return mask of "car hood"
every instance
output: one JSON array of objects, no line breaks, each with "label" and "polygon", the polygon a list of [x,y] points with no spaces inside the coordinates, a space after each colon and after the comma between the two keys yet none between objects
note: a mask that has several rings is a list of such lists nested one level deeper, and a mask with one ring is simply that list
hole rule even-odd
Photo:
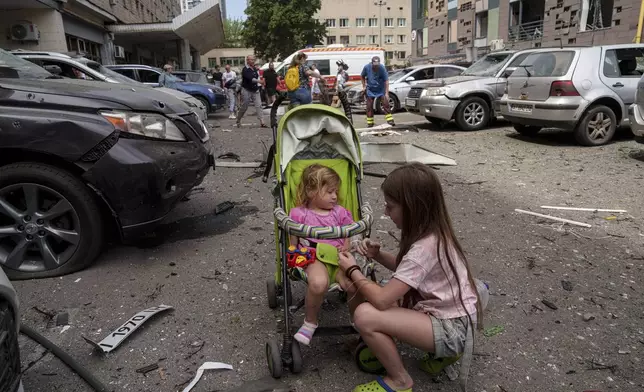
[{"label": "car hood", "polygon": [[153,111],[168,114],[184,114],[189,112],[187,105],[180,100],[166,93],[146,87],[134,87],[123,84],[101,83],[94,81],[63,79],[30,80],[20,79],[2,79],[0,83],[4,88],[21,91],[46,94],[69,96],[116,103],[130,108],[136,111]]},{"label": "car hood", "polygon": [[462,83],[474,80],[479,80],[487,77],[476,76],[464,75],[458,75],[460,76],[455,76],[447,78],[432,80],[423,85],[426,87],[439,87],[449,85],[453,85],[458,83]]},{"label": "car hood", "polygon": [[219,89],[215,85],[211,84],[205,84],[190,82],[178,82],[178,84],[188,87],[206,89],[210,89],[216,92],[218,92]]}]

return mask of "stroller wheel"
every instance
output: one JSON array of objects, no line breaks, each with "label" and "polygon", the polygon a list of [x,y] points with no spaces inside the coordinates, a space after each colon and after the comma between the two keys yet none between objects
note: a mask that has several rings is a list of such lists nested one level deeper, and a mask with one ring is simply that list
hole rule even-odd
[{"label": "stroller wheel", "polygon": [[291,373],[296,374],[301,373],[303,366],[303,361],[300,346],[298,341],[293,340],[291,344],[291,349],[292,361],[290,367]]},{"label": "stroller wheel", "polygon": [[358,345],[355,350],[354,358],[359,369],[364,372],[371,374],[381,374],[385,372],[385,369],[377,358],[372,352],[370,348],[361,339]]},{"label": "stroller wheel", "polygon": [[278,304],[277,291],[278,291],[277,286],[274,280],[275,279],[271,279],[267,280],[267,295],[269,308],[273,309],[277,308]]},{"label": "stroller wheel", "polygon": [[266,354],[269,371],[272,377],[278,379],[282,376],[282,360],[278,343],[274,340],[270,340],[270,341],[266,343]]}]

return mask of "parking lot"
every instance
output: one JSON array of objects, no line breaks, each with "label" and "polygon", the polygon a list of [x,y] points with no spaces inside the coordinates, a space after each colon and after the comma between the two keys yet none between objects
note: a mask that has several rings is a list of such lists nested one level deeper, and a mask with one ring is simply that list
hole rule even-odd
[{"label": "parking lot", "polygon": [[[517,135],[509,124],[499,119],[491,128],[477,132],[459,132],[452,124],[440,130],[425,122],[423,118],[402,112],[395,117],[398,124],[415,123],[419,126],[397,129],[401,136],[367,136],[364,140],[410,142],[456,159],[458,166],[438,168],[454,224],[476,276],[489,284],[492,296],[483,324],[503,331],[489,337],[478,333],[469,385],[471,391],[634,391],[644,389],[644,343],[642,279],[644,271],[644,228],[643,215],[644,146],[633,141],[628,130],[621,130],[613,143],[598,148],[579,147],[570,133],[549,130],[532,139]],[[234,371],[206,372],[193,391],[348,390],[372,377],[357,370],[350,349],[356,337],[315,338],[311,348],[304,349],[304,372],[271,382],[266,364],[264,343],[277,335],[282,314],[267,307],[265,283],[275,270],[271,187],[246,168],[219,168],[177,207],[154,234],[133,246],[111,245],[92,268],[59,278],[14,282],[21,301],[23,323],[32,326],[66,350],[114,391],[181,391],[205,360],[232,364]],[[20,338],[26,391],[90,391],[89,387],[57,359],[26,338]],[[262,159],[264,146],[271,143],[270,129],[260,129],[250,109],[240,130],[221,111],[209,117],[217,155],[232,152],[246,162]],[[174,311],[162,313],[144,325],[107,356],[99,356],[82,337],[99,341],[138,311],[161,304],[174,306]],[[396,245],[387,232],[395,227],[384,215],[383,200],[379,191],[382,178],[366,177],[362,187],[366,200],[375,208],[374,236],[390,249]],[[412,363],[420,354],[412,349],[402,350],[416,380],[415,391],[458,391],[457,382],[431,380]],[[322,313],[322,324],[348,323],[345,308],[336,295],[330,295]],[[587,223],[591,228],[575,227],[514,212],[518,208]],[[540,209],[544,205],[628,210],[622,214]],[[69,328],[56,326],[47,314],[70,313]],[[235,208],[215,215],[215,205],[229,200]],[[368,171],[386,174],[393,165],[369,165]],[[144,375],[135,370],[157,362],[160,368]],[[357,128],[364,127],[363,115],[355,115]],[[295,297],[303,295],[299,286]]]}]

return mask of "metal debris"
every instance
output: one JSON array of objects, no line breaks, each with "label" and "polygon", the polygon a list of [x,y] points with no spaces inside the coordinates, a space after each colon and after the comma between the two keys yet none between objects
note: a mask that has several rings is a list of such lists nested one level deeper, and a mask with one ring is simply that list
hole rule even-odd
[{"label": "metal debris", "polygon": [[570,220],[556,217],[550,215],[546,215],[524,210],[519,209],[515,209],[515,212],[531,215],[560,222],[569,224],[588,228],[592,227],[592,225],[580,222]]},{"label": "metal debris", "polygon": [[557,305],[550,301],[545,299],[544,298],[541,302],[546,306],[551,309],[553,310],[557,310],[558,309]]},{"label": "metal debris", "polygon": [[414,144],[406,143],[380,143],[364,142],[360,144],[364,163],[397,163],[399,164],[411,162],[419,162],[428,165],[435,165],[456,166],[456,161],[450,157],[430,151]]},{"label": "metal debris", "polygon": [[234,208],[235,204],[229,201],[225,201],[217,205],[214,211],[214,215],[218,215],[233,208]]},{"label": "metal debris", "polygon": [[188,386],[182,392],[189,392],[198,382],[202,376],[205,370],[216,370],[220,369],[227,370],[233,370],[233,367],[230,365],[218,362],[206,362],[199,367],[195,376]]},{"label": "metal debris", "polygon": [[138,373],[140,373],[145,375],[150,372],[155,370],[159,369],[159,367],[158,363],[154,363],[140,368],[135,371]]}]

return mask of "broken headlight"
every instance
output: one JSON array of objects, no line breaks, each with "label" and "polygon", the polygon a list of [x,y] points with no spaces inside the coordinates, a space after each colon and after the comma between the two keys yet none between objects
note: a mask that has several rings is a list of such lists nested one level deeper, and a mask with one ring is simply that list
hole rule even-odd
[{"label": "broken headlight", "polygon": [[427,89],[425,90],[429,96],[435,96],[446,95],[448,88],[446,87],[438,87],[440,88]]},{"label": "broken headlight", "polygon": [[177,141],[185,141],[187,140],[181,131],[174,124],[170,119],[162,115],[153,113],[144,113],[113,111],[108,112],[101,112],[101,115],[122,132],[127,132],[133,134],[152,138]]}]

